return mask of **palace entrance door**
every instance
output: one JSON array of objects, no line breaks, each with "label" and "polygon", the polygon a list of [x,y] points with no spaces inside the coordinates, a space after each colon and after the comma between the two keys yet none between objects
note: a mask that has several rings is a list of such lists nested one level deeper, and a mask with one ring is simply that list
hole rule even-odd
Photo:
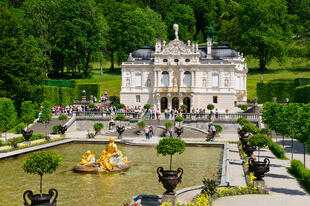
[{"label": "palace entrance door", "polygon": [[161,112],[164,112],[165,108],[166,110],[168,106],[168,99],[166,97],[162,97],[161,100]]},{"label": "palace entrance door", "polygon": [[191,110],[190,105],[190,98],[189,97],[185,97],[183,100],[183,104],[187,105],[188,109],[187,107],[187,111],[189,114]]},{"label": "palace entrance door", "polygon": [[175,97],[173,97],[172,102],[172,109],[179,109],[179,98]]}]

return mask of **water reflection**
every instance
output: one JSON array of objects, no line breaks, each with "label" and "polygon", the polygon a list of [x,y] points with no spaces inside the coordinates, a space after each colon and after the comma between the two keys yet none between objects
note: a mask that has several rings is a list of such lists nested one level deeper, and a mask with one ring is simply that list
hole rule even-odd
[{"label": "water reflection", "polygon": [[[44,175],[43,180],[43,191],[46,192],[51,188],[55,188],[59,191],[58,206],[74,206],[81,205],[85,206],[118,205],[130,201],[131,197],[138,194],[161,194],[165,191],[162,186],[158,181],[156,170],[158,166],[162,166],[167,169],[169,166],[169,157],[165,157],[156,155],[155,147],[143,147],[118,145],[123,154],[132,162],[132,167],[126,171],[110,174],[81,174],[72,172],[72,168],[80,159],[86,150],[97,151],[97,159],[106,145],[99,144],[68,144],[52,148],[46,150],[59,154],[63,158],[63,162],[54,174],[50,175]],[[213,172],[217,172],[220,159],[222,155],[222,149],[210,147],[187,147],[182,155],[175,154],[173,158],[173,169],[180,167],[184,168],[183,182],[177,186],[176,190],[189,186],[202,184],[202,177],[211,176]],[[30,189],[35,193],[39,193],[39,176],[26,174],[22,170],[21,166],[27,155],[23,155],[16,158],[0,161],[0,186],[2,193],[0,197],[0,205],[18,206],[23,205],[22,199],[22,195],[25,190]]]}]

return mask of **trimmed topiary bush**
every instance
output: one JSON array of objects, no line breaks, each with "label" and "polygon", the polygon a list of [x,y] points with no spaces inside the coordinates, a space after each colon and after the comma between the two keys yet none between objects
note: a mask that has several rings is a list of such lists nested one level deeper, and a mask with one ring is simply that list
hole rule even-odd
[{"label": "trimmed topiary bush", "polygon": [[166,128],[167,129],[172,127],[173,125],[173,123],[171,122],[165,122],[164,125]]},{"label": "trimmed topiary bush", "polygon": [[123,104],[119,104],[115,107],[117,107],[117,109],[124,109],[125,107],[125,105]]},{"label": "trimmed topiary bush", "polygon": [[35,174],[40,175],[40,193],[42,196],[42,185],[43,175],[46,174],[50,174],[54,173],[56,169],[60,164],[62,160],[61,157],[55,154],[48,152],[36,152],[36,153],[29,155],[23,164],[22,169],[23,167],[24,172],[31,174]]},{"label": "trimmed topiary bush", "polygon": [[247,123],[243,125],[242,130],[242,131],[250,133],[255,134],[257,133],[259,129],[253,124],[251,123]]},{"label": "trimmed topiary bush", "polygon": [[261,134],[257,133],[259,134],[255,134],[251,136],[250,136],[248,140],[251,146],[259,148],[258,149],[258,162],[259,160],[259,153],[260,149],[264,148],[268,146],[270,141],[271,141],[270,137],[264,134]]},{"label": "trimmed topiary bush", "polygon": [[170,155],[170,171],[172,167],[172,155],[174,155],[176,153],[182,154],[184,152],[185,148],[185,142],[182,140],[178,138],[168,137],[164,137],[166,138],[161,139],[156,147],[157,153],[158,154],[162,154],[163,156]]},{"label": "trimmed topiary bush", "polygon": [[220,125],[214,124],[216,125],[214,125],[216,129],[216,133],[220,133],[222,130],[222,126]]},{"label": "trimmed topiary bush", "polygon": [[214,109],[214,105],[212,104],[208,104],[207,107],[208,110],[213,110]]},{"label": "trimmed topiary bush", "polygon": [[144,107],[144,109],[150,109],[151,107],[151,105],[149,104],[145,104]]},{"label": "trimmed topiary bush", "polygon": [[245,111],[249,108],[248,107],[247,105],[238,105],[238,109],[239,108],[244,111]]},{"label": "trimmed topiary bush", "polygon": [[175,121],[180,122],[184,121],[184,118],[181,116],[177,116],[175,119]]},{"label": "trimmed topiary bush", "polygon": [[54,134],[59,134],[60,132],[61,125],[56,125],[52,127],[52,130]]},{"label": "trimmed topiary bush", "polygon": [[91,103],[87,106],[90,108],[95,108],[95,104],[93,103]]},{"label": "trimmed topiary bush", "polygon": [[144,128],[146,125],[147,124],[143,121],[138,121],[137,124],[137,126],[141,127],[139,128]]},{"label": "trimmed topiary bush", "polygon": [[181,107],[183,109],[188,109],[188,106],[184,104],[182,104]]},{"label": "trimmed topiary bush", "polygon": [[101,123],[95,123],[94,126],[93,126],[96,133],[94,134],[98,134],[104,127],[105,126]]},{"label": "trimmed topiary bush", "polygon": [[126,120],[126,119],[125,115],[121,114],[119,114],[118,116],[117,114],[116,120],[122,121]]},{"label": "trimmed topiary bush", "polygon": [[15,127],[15,133],[17,134],[21,134],[22,132],[23,129],[24,131],[25,126],[26,128],[25,123],[21,123],[19,124]]},{"label": "trimmed topiary bush", "polygon": [[249,120],[243,117],[241,117],[237,119],[237,123],[241,125],[242,126],[247,123],[251,123]]}]

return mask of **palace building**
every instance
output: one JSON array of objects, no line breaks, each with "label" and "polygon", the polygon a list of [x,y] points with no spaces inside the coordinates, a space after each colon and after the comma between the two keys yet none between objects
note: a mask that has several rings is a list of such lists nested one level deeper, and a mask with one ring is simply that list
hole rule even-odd
[{"label": "palace building", "polygon": [[174,28],[176,38],[168,43],[157,39],[155,47],[153,46],[143,47],[130,54],[127,61],[122,63],[122,83],[120,95],[120,99],[121,103],[130,106],[149,104],[162,111],[167,108],[179,108],[182,104],[186,104],[189,110],[200,108],[206,109],[208,104],[212,104],[217,108],[219,112],[235,112],[240,110],[235,105],[235,101],[247,101],[247,95],[246,88],[247,74],[248,70],[242,55],[230,48],[228,44],[217,45],[213,45],[211,37],[207,39],[207,46],[200,46],[189,41],[185,43],[178,38],[178,25],[175,23]]}]

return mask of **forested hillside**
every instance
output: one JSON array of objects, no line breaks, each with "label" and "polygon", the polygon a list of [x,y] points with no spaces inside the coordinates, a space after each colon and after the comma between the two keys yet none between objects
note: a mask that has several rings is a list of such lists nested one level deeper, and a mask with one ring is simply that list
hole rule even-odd
[{"label": "forested hillside", "polygon": [[142,46],[155,44],[156,38],[170,40],[174,38],[173,23],[179,24],[179,38],[185,41],[190,40],[203,44],[208,36],[220,43],[226,41],[230,42],[230,46],[241,52],[246,56],[258,59],[261,71],[268,69],[268,64],[272,61],[281,61],[287,57],[310,57],[310,0],[122,0],[18,0],[0,0],[0,69],[0,96],[10,97],[19,102],[28,98],[27,86],[39,84],[43,78],[58,78],[67,75],[76,78],[88,78],[91,74],[92,62],[100,62],[100,68],[103,62],[111,61],[111,70],[117,64],[127,59],[129,53]]}]

